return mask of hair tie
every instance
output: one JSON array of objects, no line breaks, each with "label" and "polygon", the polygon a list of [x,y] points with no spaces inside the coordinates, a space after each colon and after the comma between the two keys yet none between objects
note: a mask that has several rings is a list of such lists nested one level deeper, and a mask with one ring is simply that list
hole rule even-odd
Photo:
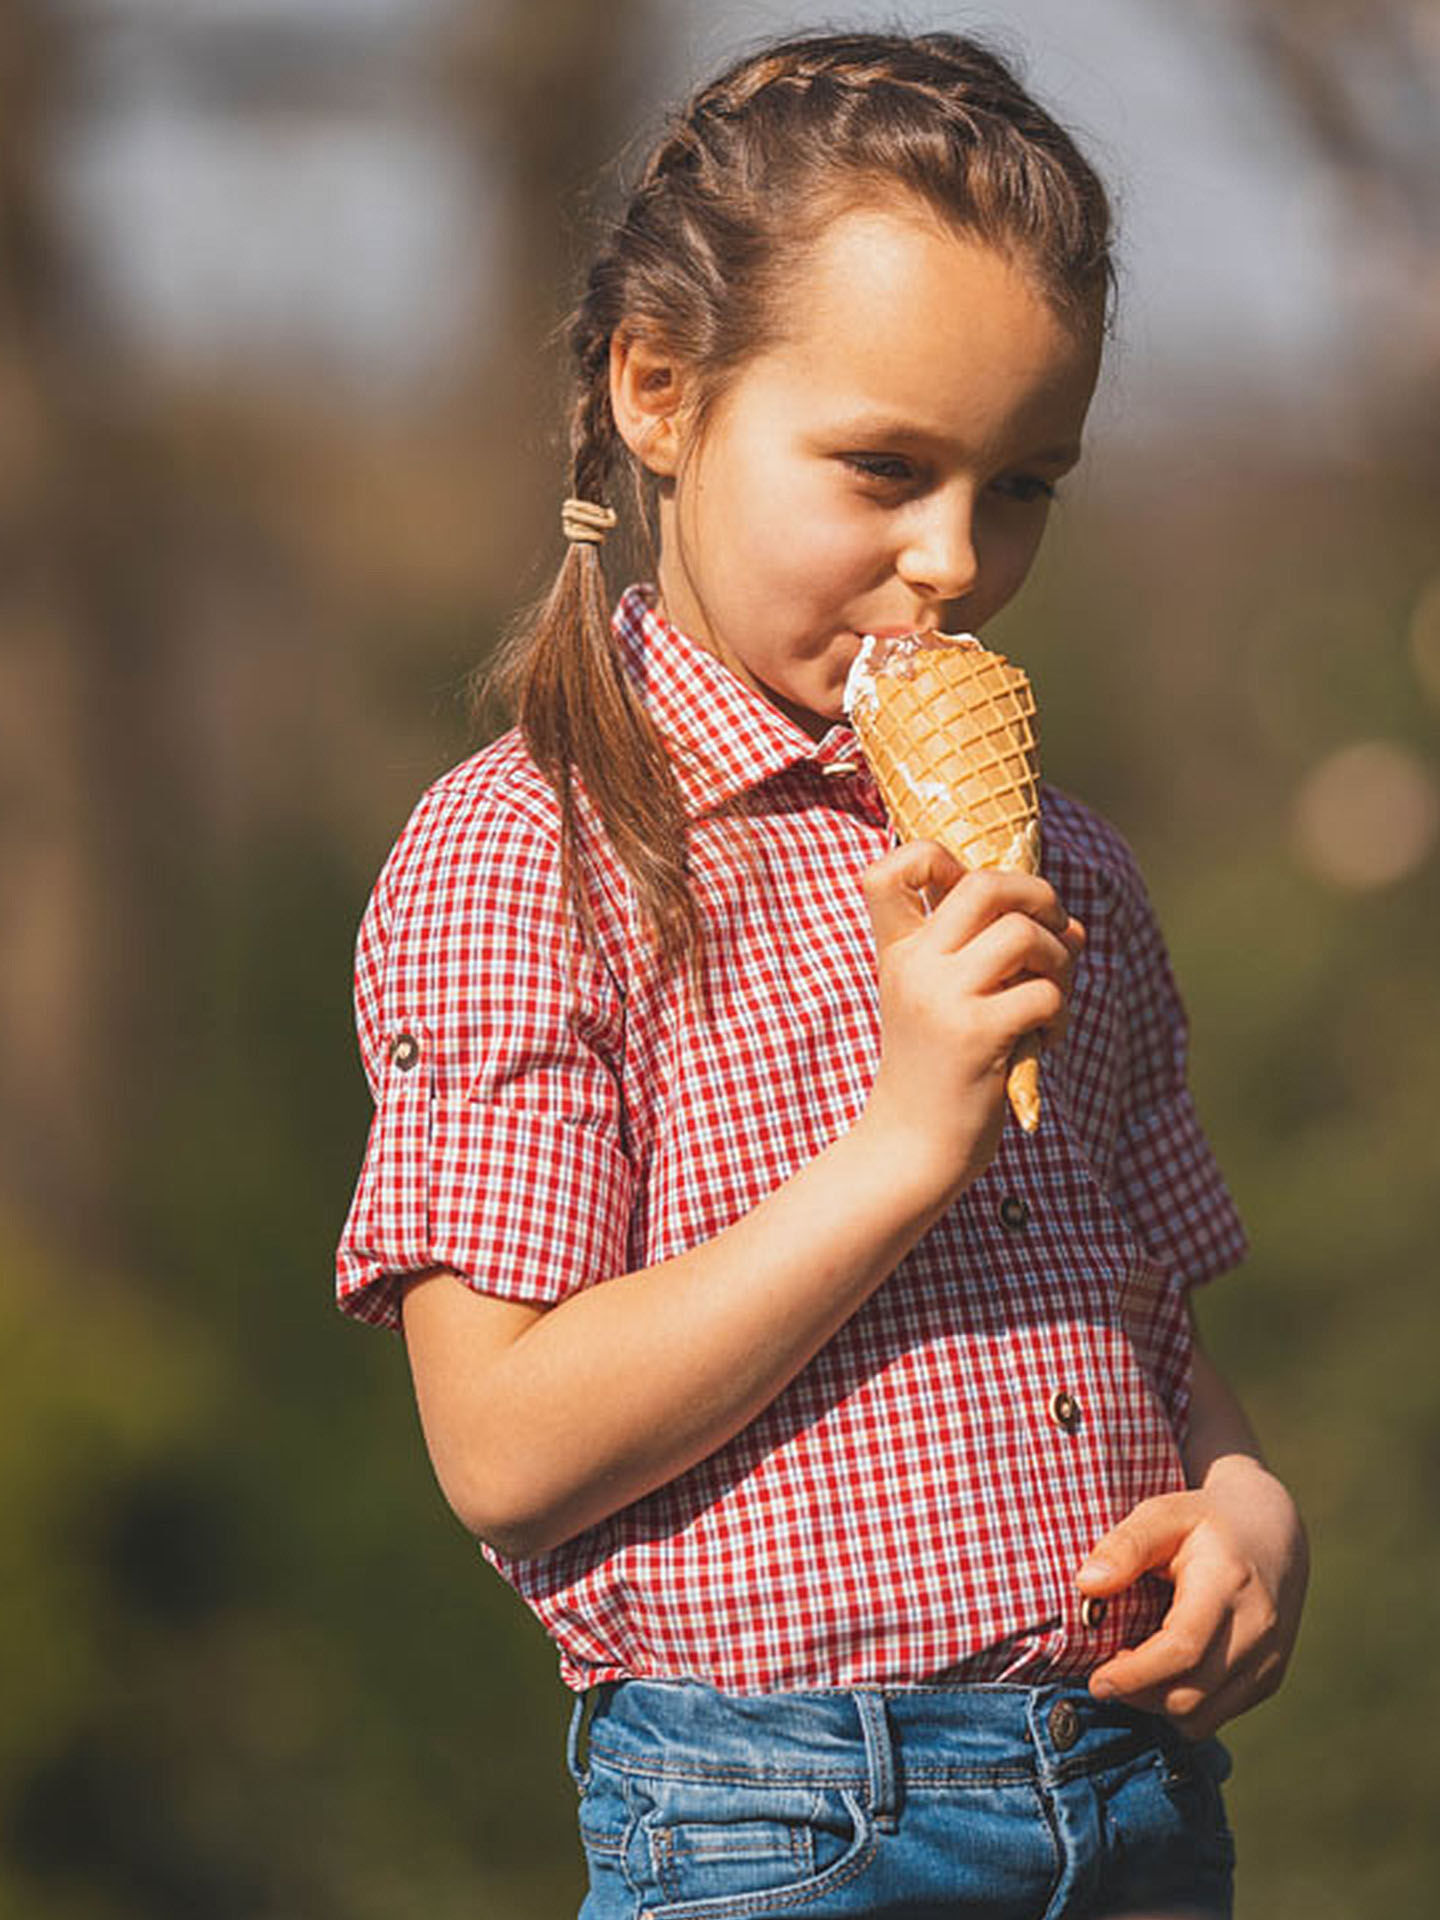
[{"label": "hair tie", "polygon": [[598,503],[572,497],[565,500],[562,506],[562,529],[567,543],[596,546],[602,545],[607,532],[617,524],[617,513],[612,509]]}]

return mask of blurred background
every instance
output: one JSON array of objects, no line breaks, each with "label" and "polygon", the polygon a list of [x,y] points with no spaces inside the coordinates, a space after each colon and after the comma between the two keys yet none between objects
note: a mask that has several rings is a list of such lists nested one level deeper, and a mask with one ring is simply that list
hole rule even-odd
[{"label": "blurred background", "polygon": [[465,718],[464,678],[558,557],[560,362],[552,344],[594,221],[669,97],[763,34],[825,23],[964,26],[992,37],[1087,144],[1116,189],[1124,242],[1119,330],[1085,468],[1069,486],[1032,586],[993,634],[1037,679],[1049,773],[1113,815],[1145,860],[1193,1013],[1198,1101],[1254,1233],[1253,1261],[1203,1299],[1204,1323],[1314,1529],[1314,1597],[1287,1689],[1232,1731],[1244,1920],[1393,1920],[1434,1911],[1440,1554],[1437,1247],[1440,893],[1440,12],[1426,0],[1002,0],[967,8],[686,0],[6,0],[0,15],[0,1486],[0,1912],[25,1919],[546,1920],[575,1910],[580,1869],[559,1745],[567,1708],[546,1643],[445,1512],[425,1462],[400,1343],[335,1315],[329,1266],[370,1120],[349,1008],[352,939],[372,879],[422,787],[481,742]]}]

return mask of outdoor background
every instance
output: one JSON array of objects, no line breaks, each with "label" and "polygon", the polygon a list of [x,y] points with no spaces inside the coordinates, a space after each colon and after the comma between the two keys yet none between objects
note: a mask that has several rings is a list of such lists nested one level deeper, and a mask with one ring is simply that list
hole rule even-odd
[{"label": "outdoor background", "polygon": [[443,1508],[422,1450],[400,1343],[334,1313],[330,1264],[370,1119],[350,1023],[351,944],[371,881],[420,790],[470,749],[463,680],[558,556],[557,325],[617,156],[655,126],[659,103],[762,33],[822,21],[962,25],[994,36],[1092,149],[1117,191],[1124,240],[1120,330],[1084,471],[1069,485],[1031,589],[992,634],[1037,680],[1049,774],[1109,811],[1142,852],[1193,1011],[1197,1098],[1254,1234],[1253,1261],[1203,1301],[1205,1324],[1314,1530],[1314,1597],[1287,1689],[1232,1732],[1244,1920],[1401,1920],[1434,1912],[1440,1605],[1437,1192],[1440,743],[1440,10],[1426,0],[1020,0],[888,9],[668,0],[6,0],[0,12],[0,1838],[0,1913],[23,1920],[547,1920],[575,1911],[579,1865],[560,1744],[566,1708],[547,1645]]}]

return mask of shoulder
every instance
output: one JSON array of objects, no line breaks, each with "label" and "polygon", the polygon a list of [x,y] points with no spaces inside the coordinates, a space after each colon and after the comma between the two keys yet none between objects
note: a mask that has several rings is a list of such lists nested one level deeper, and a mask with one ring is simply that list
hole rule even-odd
[{"label": "shoulder", "polygon": [[412,907],[419,897],[481,887],[488,890],[528,873],[533,881],[535,862],[546,868],[558,858],[560,835],[558,808],[553,792],[532,761],[514,729],[438,777],[421,795],[388,855],[375,886],[371,907],[388,921]]},{"label": "shoulder", "polygon": [[513,731],[439,776],[421,795],[382,865],[362,917],[356,941],[357,989],[399,968],[407,974],[466,965],[464,955],[494,941],[498,929],[546,928],[552,935],[560,919],[559,818],[554,795]]}]

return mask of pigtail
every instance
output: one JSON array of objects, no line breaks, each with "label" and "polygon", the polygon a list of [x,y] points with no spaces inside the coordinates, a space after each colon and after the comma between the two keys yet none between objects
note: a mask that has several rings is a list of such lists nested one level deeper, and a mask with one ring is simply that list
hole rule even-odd
[{"label": "pigtail", "polygon": [[[560,810],[562,886],[584,938],[596,932],[586,877],[585,832],[578,787],[635,887],[642,919],[662,967],[698,969],[702,922],[690,883],[687,809],[667,751],[619,657],[612,627],[611,600],[599,541],[572,538],[549,593],[529,620],[503,647],[488,679],[515,715],[531,756],[554,790]],[[583,308],[574,327],[582,377],[571,424],[572,487],[575,498],[602,507],[610,494],[618,442],[608,392],[608,335],[586,328]]]}]

